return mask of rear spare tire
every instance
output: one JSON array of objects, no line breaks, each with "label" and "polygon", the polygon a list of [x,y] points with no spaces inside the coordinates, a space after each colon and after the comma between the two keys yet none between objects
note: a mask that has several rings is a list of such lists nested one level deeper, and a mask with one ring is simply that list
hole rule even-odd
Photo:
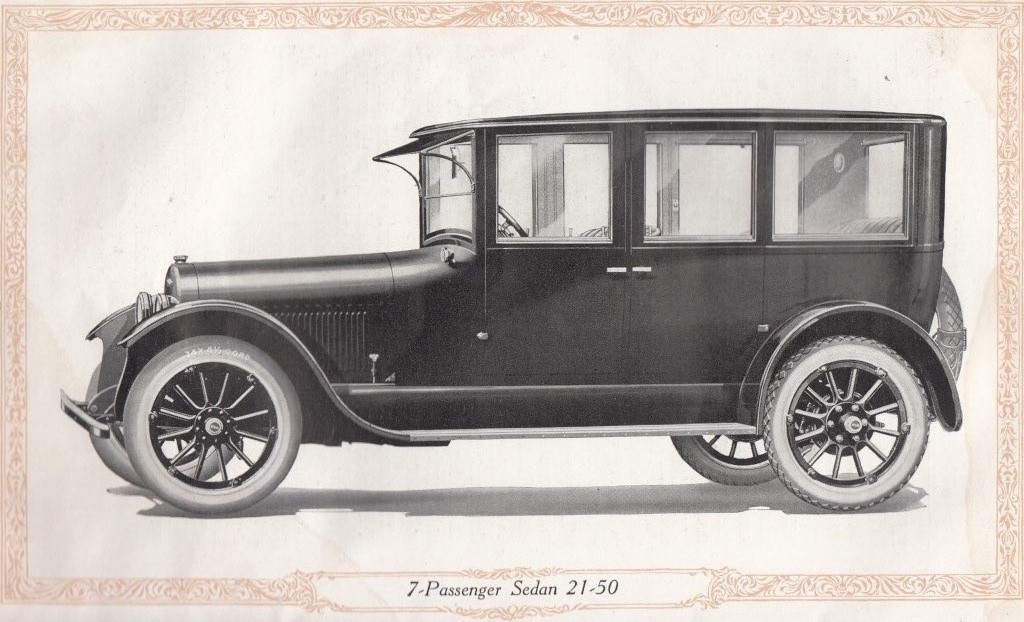
[{"label": "rear spare tire", "polygon": [[961,305],[956,289],[947,272],[943,269],[940,284],[940,288],[936,306],[935,322],[936,328],[933,337],[953,373],[954,379],[959,377],[966,348],[966,336]]}]

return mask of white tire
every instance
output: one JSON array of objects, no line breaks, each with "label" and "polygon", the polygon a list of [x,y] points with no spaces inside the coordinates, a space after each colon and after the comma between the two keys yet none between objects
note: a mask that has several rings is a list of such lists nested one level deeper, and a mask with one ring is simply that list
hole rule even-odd
[{"label": "white tire", "polygon": [[[231,337],[203,336],[179,341],[155,355],[137,376],[128,394],[124,416],[126,449],[133,466],[145,484],[161,499],[181,509],[198,514],[224,514],[244,509],[269,495],[286,476],[295,459],[301,439],[302,421],[298,397],[288,376],[270,356],[253,345]],[[205,469],[208,459],[216,465],[212,476]]]},{"label": "white tire", "polygon": [[872,339],[850,336],[832,336],[810,344],[789,359],[775,375],[766,405],[765,443],[770,462],[785,486],[804,501],[832,510],[855,510],[872,506],[892,496],[906,485],[923,458],[929,431],[928,400],[914,369],[892,349]]}]

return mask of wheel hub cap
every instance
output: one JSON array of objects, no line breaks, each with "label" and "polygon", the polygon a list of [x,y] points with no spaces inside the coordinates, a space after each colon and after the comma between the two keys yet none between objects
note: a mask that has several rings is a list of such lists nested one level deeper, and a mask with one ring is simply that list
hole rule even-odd
[{"label": "wheel hub cap", "polygon": [[859,412],[860,408],[854,401],[843,401],[832,405],[825,418],[827,433],[832,441],[842,445],[854,445],[857,439],[853,438],[867,432],[869,422],[863,414]]},{"label": "wheel hub cap", "polygon": [[843,422],[843,427],[848,433],[855,434],[860,432],[864,427],[864,422],[859,418],[855,416],[847,416]]},{"label": "wheel hub cap", "polygon": [[224,424],[219,418],[211,417],[205,421],[204,426],[205,431],[209,434],[215,436],[219,435],[224,429]]}]

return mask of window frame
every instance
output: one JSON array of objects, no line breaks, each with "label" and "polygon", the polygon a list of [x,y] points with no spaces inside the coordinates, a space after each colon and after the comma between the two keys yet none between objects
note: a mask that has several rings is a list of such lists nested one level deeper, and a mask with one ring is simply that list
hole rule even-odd
[{"label": "window frame", "polygon": [[[536,131],[534,127],[526,131],[513,131],[519,128],[503,128],[493,133],[494,152],[493,161],[493,205],[488,206],[488,240],[493,235],[494,246],[571,246],[610,247],[614,246],[616,232],[615,221],[616,210],[615,191],[616,184],[615,131],[611,128],[578,129],[576,128],[559,131],[557,126],[550,131]],[[498,198],[500,190],[499,167],[501,139],[507,137],[520,138],[562,136],[575,136],[573,135],[607,136],[607,142],[562,143],[567,144],[599,144],[608,146],[608,237],[583,238],[579,237],[517,237],[507,238],[498,236]],[[536,208],[536,189],[534,185],[534,211]],[[564,170],[562,182],[564,194]]]},{"label": "window frame", "polygon": [[[789,245],[819,245],[837,242],[847,244],[870,243],[885,243],[896,246],[908,246],[913,244],[914,214],[912,207],[915,203],[916,181],[915,140],[916,132],[905,124],[895,124],[888,126],[884,124],[872,125],[859,124],[854,127],[833,126],[825,127],[797,127],[775,126],[769,129],[770,141],[769,156],[770,190],[767,194],[770,207],[768,230],[768,242]],[[902,135],[904,144],[904,177],[901,233],[854,233],[846,232],[826,234],[780,234],[776,232],[776,149],[779,144],[778,134],[881,134]],[[803,196],[803,157],[800,161],[801,173],[799,196]],[[800,145],[800,142],[785,142],[780,144]],[[866,143],[865,148],[874,146]]]},{"label": "window frame", "polygon": [[[448,239],[454,239],[459,242],[473,246],[477,238],[477,214],[479,202],[478,197],[480,182],[479,168],[477,162],[479,155],[477,150],[476,133],[471,130],[452,137],[417,153],[420,191],[418,201],[420,224],[420,248],[426,247],[439,240]],[[427,197],[426,169],[424,153],[431,151],[450,144],[464,142],[467,136],[473,159],[470,167],[462,164],[471,174],[471,187],[468,193],[444,194],[435,197]],[[442,229],[432,232],[428,236],[426,200],[431,199],[443,198],[449,196],[469,196],[471,200],[471,211],[469,240],[465,239],[462,229]]]},{"label": "window frame", "polygon": [[[758,185],[759,181],[760,148],[761,132],[757,127],[752,127],[748,124],[738,124],[735,128],[727,125],[712,127],[703,127],[699,125],[680,127],[669,127],[647,126],[640,129],[640,162],[637,168],[640,175],[637,196],[640,202],[639,214],[641,227],[639,237],[641,246],[676,245],[702,245],[706,246],[721,245],[753,245],[759,242],[759,216],[760,206]],[[748,234],[728,236],[706,235],[675,235],[651,237],[646,236],[647,219],[646,208],[646,163],[648,139],[649,134],[745,134],[750,136],[750,200],[748,208],[750,212],[750,228]],[[660,158],[658,171],[659,177],[663,174]]]}]

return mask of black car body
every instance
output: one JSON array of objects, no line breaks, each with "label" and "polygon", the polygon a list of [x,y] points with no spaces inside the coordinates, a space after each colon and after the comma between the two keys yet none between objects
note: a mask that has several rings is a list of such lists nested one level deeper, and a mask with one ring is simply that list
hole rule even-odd
[{"label": "black car body", "polygon": [[[296,391],[304,443],[442,444],[455,439],[649,435],[702,438],[704,451],[725,474],[701,473],[732,484],[728,473],[768,469],[771,447],[764,448],[774,383],[785,364],[806,347],[834,338],[871,341],[904,361],[923,390],[926,416],[955,431],[962,418],[954,377],[966,342],[957,302],[953,318],[947,304],[957,296],[942,271],[946,123],[938,116],[881,113],[769,110],[662,110],[501,118],[430,126],[412,133],[412,142],[373,158],[391,163],[419,155],[413,171],[421,201],[420,248],[400,252],[293,259],[203,263],[179,257],[167,272],[164,291],[114,313],[88,335],[104,340],[104,356],[85,403],[62,397],[64,411],[109,443],[123,444],[130,391],[157,354],[187,339],[221,335],[250,345],[272,357]],[[856,403],[869,387],[856,388],[861,374],[848,365],[822,380],[834,393],[813,414]],[[812,440],[809,451],[836,452],[836,466],[860,449],[832,439],[826,449]],[[828,424],[871,430],[876,421],[836,419]],[[828,507],[858,507],[864,503],[831,501],[794,491]],[[894,404],[907,407],[906,390],[893,385]],[[188,416],[207,417],[211,398]],[[737,458],[737,444],[750,446],[748,457]],[[872,487],[858,456],[855,468]],[[839,381],[850,384],[845,403]]]}]

